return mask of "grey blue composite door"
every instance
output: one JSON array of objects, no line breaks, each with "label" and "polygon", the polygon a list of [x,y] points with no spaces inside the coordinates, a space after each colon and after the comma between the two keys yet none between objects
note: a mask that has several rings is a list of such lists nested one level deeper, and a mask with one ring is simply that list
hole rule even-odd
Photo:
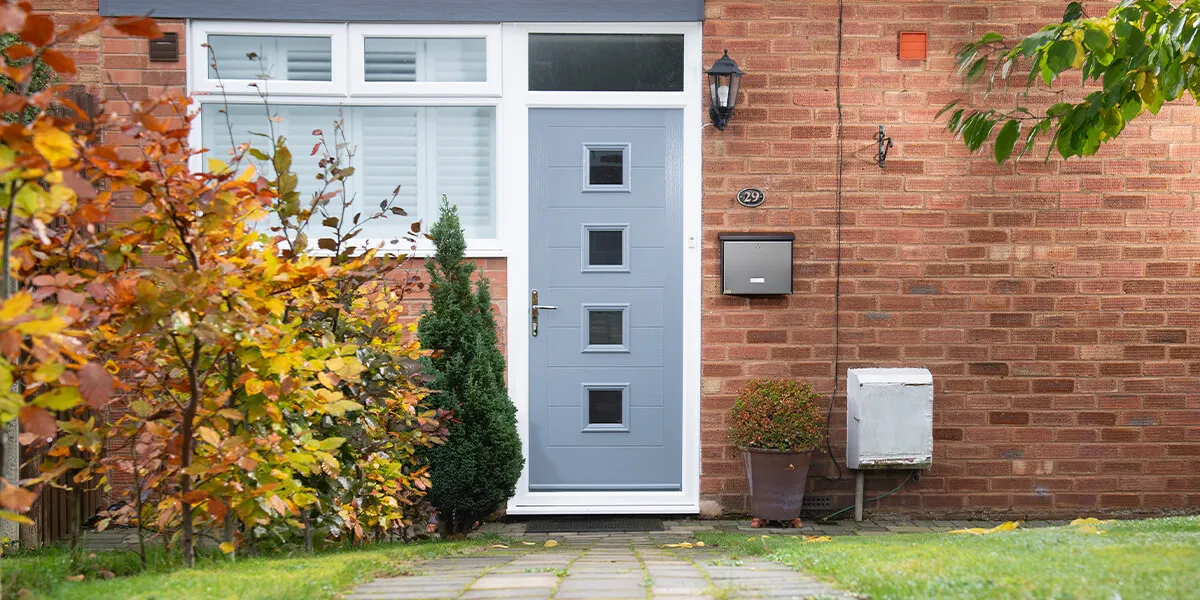
[{"label": "grey blue composite door", "polygon": [[679,491],[682,483],[682,111],[674,109],[530,109],[530,294],[537,293],[530,334],[529,465],[530,491]]}]

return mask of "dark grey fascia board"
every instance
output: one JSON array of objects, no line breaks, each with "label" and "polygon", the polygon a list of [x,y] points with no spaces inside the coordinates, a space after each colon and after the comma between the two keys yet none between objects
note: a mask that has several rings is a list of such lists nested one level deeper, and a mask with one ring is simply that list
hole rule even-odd
[{"label": "dark grey fascia board", "polygon": [[149,15],[159,18],[179,18],[252,21],[368,22],[427,23],[580,22],[699,22],[704,18],[704,0],[366,0],[165,0],[99,0],[100,15],[110,16]]}]

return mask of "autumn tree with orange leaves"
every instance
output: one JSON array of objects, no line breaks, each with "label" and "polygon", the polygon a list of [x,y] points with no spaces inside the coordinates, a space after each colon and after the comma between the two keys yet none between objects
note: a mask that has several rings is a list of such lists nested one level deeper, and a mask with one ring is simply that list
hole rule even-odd
[{"label": "autumn tree with orange leaves", "polygon": [[[229,552],[267,525],[305,532],[309,544],[316,521],[327,523],[323,535],[336,538],[380,538],[414,525],[429,476],[416,451],[444,439],[443,415],[424,406],[425,393],[404,366],[422,355],[398,301],[413,282],[386,278],[403,257],[383,257],[353,244],[361,218],[344,214],[354,202],[339,185],[337,150],[325,159],[331,184],[310,199],[298,199],[285,140],[269,140],[267,152],[239,143],[225,160],[212,158],[201,173],[188,168],[193,157],[205,150],[189,147],[190,99],[169,97],[132,104],[131,115],[85,114],[54,89],[43,93],[5,93],[0,113],[35,112],[29,123],[8,123],[0,133],[0,208],[7,209],[5,247],[15,290],[0,303],[0,389],[9,390],[0,402],[0,420],[20,419],[22,444],[50,446],[39,477],[0,484],[1,517],[19,520],[45,485],[81,486],[119,470],[135,475],[135,520],[177,542],[186,566],[193,566],[197,535],[220,530],[222,550]],[[75,68],[54,46],[101,26],[99,17],[56,34],[49,18],[31,13],[29,4],[4,4],[0,29],[20,32],[25,53],[64,73]],[[150,18],[114,19],[116,30],[149,39],[161,35]],[[133,139],[140,153],[130,157],[101,142],[106,128]],[[114,198],[129,199],[142,208],[136,217],[118,223],[108,211]],[[330,252],[295,243],[294,231],[304,231]],[[257,172],[250,157],[269,156],[270,174]],[[10,67],[4,73],[18,83],[28,78],[28,71]],[[271,212],[282,224],[269,231],[259,224]]]}]

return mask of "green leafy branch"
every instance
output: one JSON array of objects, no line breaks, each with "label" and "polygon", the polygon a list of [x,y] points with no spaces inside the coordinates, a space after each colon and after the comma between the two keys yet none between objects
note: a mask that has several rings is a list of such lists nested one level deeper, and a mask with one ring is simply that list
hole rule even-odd
[{"label": "green leafy branch", "polygon": [[1039,114],[1021,105],[1007,111],[963,107],[960,99],[945,105],[937,117],[950,113],[947,129],[961,138],[971,151],[977,151],[994,136],[994,156],[999,165],[1012,158],[1018,142],[1024,142],[1017,159],[1031,151],[1040,137],[1052,136],[1046,159],[1056,150],[1063,158],[1094,155],[1102,144],[1120,135],[1128,123],[1148,111],[1156,115],[1164,103],[1180,99],[1185,91],[1200,100],[1200,72],[1197,68],[1197,56],[1200,52],[1200,0],[1187,0],[1175,6],[1166,0],[1124,0],[1104,17],[1088,17],[1079,2],[1069,3],[1061,23],[1049,25],[1012,46],[999,34],[991,31],[956,54],[965,82],[979,81],[990,71],[987,88],[989,94],[997,81],[1006,83],[1014,72],[1028,68],[1025,95],[1039,81],[1049,87],[1065,72],[1080,70],[1084,84],[1099,87],[1077,102],[1058,102]]}]

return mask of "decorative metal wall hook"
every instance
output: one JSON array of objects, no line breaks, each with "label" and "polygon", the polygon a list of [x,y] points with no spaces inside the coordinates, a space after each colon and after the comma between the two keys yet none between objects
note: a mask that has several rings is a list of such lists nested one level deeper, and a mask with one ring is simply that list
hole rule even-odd
[{"label": "decorative metal wall hook", "polygon": [[878,145],[876,164],[882,169],[885,167],[888,152],[893,145],[892,138],[886,135],[884,126],[880,125],[876,138]]}]

